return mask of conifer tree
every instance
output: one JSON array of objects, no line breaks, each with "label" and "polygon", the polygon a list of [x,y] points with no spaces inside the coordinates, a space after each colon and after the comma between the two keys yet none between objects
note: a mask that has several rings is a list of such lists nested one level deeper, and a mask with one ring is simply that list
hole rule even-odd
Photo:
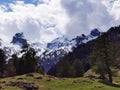
[{"label": "conifer tree", "polygon": [[116,59],[115,58],[113,59],[114,56],[113,55],[115,54],[113,46],[114,46],[113,43],[110,42],[112,42],[109,35],[110,34],[104,33],[99,38],[95,44],[95,46],[91,55],[90,54],[91,59],[91,63],[96,66],[95,71],[101,75],[99,76],[103,79],[105,79],[105,76],[107,73],[109,81],[110,82],[112,83],[113,79],[112,81],[112,72],[111,68],[114,62],[112,61]]},{"label": "conifer tree", "polygon": [[69,57],[67,55],[59,62],[58,62],[57,66],[58,64],[57,72],[57,76],[62,77],[74,77],[75,75],[75,71],[73,67],[72,66],[69,61]]},{"label": "conifer tree", "polygon": [[0,77],[2,77],[4,73],[6,63],[4,51],[1,49],[0,50]]},{"label": "conifer tree", "polygon": [[19,66],[18,68],[19,59],[16,54],[13,54],[11,59],[9,60],[8,61],[7,65],[7,69],[9,76],[17,75],[19,72],[18,70]]},{"label": "conifer tree", "polygon": [[36,56],[36,53],[34,49],[30,47],[28,46],[30,45],[26,45],[25,47],[24,45],[22,52],[24,53],[21,59],[23,60],[24,64],[23,63],[24,67],[24,72],[27,73],[34,72],[36,70],[37,66],[37,60],[35,54]]},{"label": "conifer tree", "polygon": [[78,77],[82,77],[84,73],[83,63],[79,60],[81,59],[75,59],[72,66],[74,68],[75,72],[75,76]]}]

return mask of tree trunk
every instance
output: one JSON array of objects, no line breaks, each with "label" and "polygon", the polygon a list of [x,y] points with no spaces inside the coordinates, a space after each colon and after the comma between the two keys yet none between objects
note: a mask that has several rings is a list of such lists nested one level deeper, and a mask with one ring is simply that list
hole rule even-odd
[{"label": "tree trunk", "polygon": [[113,81],[112,77],[112,73],[109,67],[108,70],[108,74],[109,82],[112,83]]},{"label": "tree trunk", "polygon": [[104,80],[105,78],[104,74],[101,74],[100,77],[100,79]]},{"label": "tree trunk", "polygon": [[104,42],[103,42],[105,50],[104,53],[105,51],[105,62],[107,70],[109,82],[112,83],[113,79],[112,78],[112,70],[111,72],[109,61],[110,63],[111,59],[109,59],[109,53],[108,49],[110,49],[106,46],[110,45],[107,43],[109,43],[107,39],[109,39],[109,36],[106,34],[105,33],[106,37],[104,38]]}]

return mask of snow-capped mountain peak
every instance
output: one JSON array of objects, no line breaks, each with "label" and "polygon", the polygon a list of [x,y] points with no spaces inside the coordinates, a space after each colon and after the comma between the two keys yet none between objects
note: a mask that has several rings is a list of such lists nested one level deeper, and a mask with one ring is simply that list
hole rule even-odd
[{"label": "snow-capped mountain peak", "polygon": [[100,36],[100,33],[98,29],[93,29],[90,33],[89,35],[85,35],[83,34],[74,38],[70,40],[66,37],[65,36],[59,37],[52,41],[46,44],[41,44],[43,43],[37,42],[31,43],[30,41],[26,40],[23,34],[24,33],[17,33],[14,35],[11,43],[6,43],[0,39],[0,46],[4,51],[6,55],[7,59],[5,60],[9,60],[14,53],[18,55],[18,57],[21,57],[22,55],[22,53],[20,52],[22,48],[25,44],[29,44],[30,46],[30,47],[34,48],[36,52],[36,56],[39,58],[38,63],[39,66],[43,66],[47,72],[54,64],[55,64],[66,54],[67,54],[73,50],[75,48],[82,44],[84,44],[91,40],[95,39]]},{"label": "snow-capped mountain peak", "polygon": [[26,43],[27,45],[27,41],[24,36],[23,32],[19,33],[16,33],[14,37],[13,35],[13,38],[11,42],[11,43],[15,45],[19,45],[21,47],[25,45]]},{"label": "snow-capped mountain peak", "polygon": [[90,35],[95,36],[99,36],[100,35],[100,31],[96,28],[92,30],[90,34]]},{"label": "snow-capped mountain peak", "polygon": [[39,61],[39,65],[43,66],[47,72],[54,64],[55,64],[66,54],[72,51],[74,47],[77,47],[82,44],[87,43],[87,42],[92,40],[95,39],[100,36],[100,31],[98,29],[94,29],[89,33],[91,34],[87,35],[82,34],[81,36],[76,36],[78,37],[71,39],[73,40],[70,40],[64,36],[62,37],[57,38],[54,40],[48,43],[46,48],[48,49],[43,53],[40,55]]},{"label": "snow-capped mountain peak", "polygon": [[61,37],[59,37],[47,44],[47,48],[50,49],[57,49],[66,45],[69,41],[67,37],[63,36]]},{"label": "snow-capped mountain peak", "polygon": [[56,38],[56,39],[48,43],[47,46],[48,49],[56,49],[66,46],[77,47],[79,45],[83,43],[85,43],[99,36],[100,35],[100,31],[96,28],[92,30],[89,35],[85,35],[83,34],[80,36],[76,36],[78,37],[71,39],[73,40],[70,40],[66,37],[65,36]]}]

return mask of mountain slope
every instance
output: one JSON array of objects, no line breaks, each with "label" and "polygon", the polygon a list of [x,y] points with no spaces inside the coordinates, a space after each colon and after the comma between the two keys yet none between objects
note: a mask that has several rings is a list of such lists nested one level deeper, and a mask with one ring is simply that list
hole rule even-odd
[{"label": "mountain slope", "polygon": [[82,34],[81,36],[76,36],[78,37],[71,39],[73,40],[69,40],[65,37],[62,37],[58,38],[47,44],[47,46],[48,50],[47,50],[43,53],[40,55],[39,61],[39,65],[44,67],[45,69],[45,71],[47,71],[59,61],[64,55],[70,53],[68,52],[72,52],[74,48],[78,47],[78,46],[86,43],[90,41],[95,39],[100,36],[100,33],[98,29],[93,29],[95,30],[92,30],[90,34],[86,36],[87,35]]},{"label": "mountain slope", "polygon": [[[81,44],[77,47],[71,52],[67,55],[65,57],[69,57],[66,59],[71,63],[75,61],[73,60],[80,59],[78,60],[82,61],[83,65],[85,71],[89,69],[90,67],[89,61],[88,58],[93,49],[93,48],[99,39],[100,38],[104,36],[101,34],[100,37],[97,38],[97,39],[90,41],[86,43],[83,43]],[[109,29],[106,33],[107,33],[108,36],[109,34],[109,40],[110,38],[112,42],[110,43],[114,43],[115,47],[114,47],[116,50],[116,56],[118,59],[119,61],[120,55],[120,26],[116,26],[118,27],[113,27]],[[60,62],[65,61],[64,57],[62,58],[64,59],[62,59],[47,72],[52,75],[56,75],[56,73],[53,73],[53,71],[56,72],[58,71],[58,67],[62,67],[59,65],[63,65],[58,63],[60,63]]]},{"label": "mountain slope", "polygon": [[11,58],[12,54],[17,54],[19,58],[20,57],[22,56],[22,53],[20,52],[22,48],[25,44],[29,44],[30,46],[30,47],[34,48],[36,52],[36,56],[39,60],[38,59],[38,64],[39,66],[43,66],[45,69],[45,71],[47,71],[60,60],[61,60],[64,55],[70,53],[68,52],[72,52],[74,48],[78,47],[78,46],[86,43],[90,41],[95,39],[100,36],[100,33],[98,29],[95,29],[91,31],[89,35],[86,35],[82,34],[81,36],[77,36],[77,37],[70,40],[66,37],[65,36],[56,38],[56,39],[46,44],[41,44],[40,42],[36,42],[32,43],[26,39],[23,33],[17,33],[14,35],[12,40],[11,43],[5,43],[4,41],[0,40],[0,45],[1,47],[4,51],[6,55],[6,60],[9,60]]}]

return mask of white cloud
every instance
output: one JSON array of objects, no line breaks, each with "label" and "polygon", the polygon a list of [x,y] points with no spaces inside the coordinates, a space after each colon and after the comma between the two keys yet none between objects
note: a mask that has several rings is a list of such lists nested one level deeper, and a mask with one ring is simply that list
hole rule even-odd
[{"label": "white cloud", "polygon": [[114,0],[110,1],[106,0],[38,0],[42,3],[41,4],[35,5],[31,3],[24,4],[24,0],[14,0],[17,2],[11,3],[10,2],[9,7],[4,5],[0,5],[0,38],[1,38],[6,41],[9,42],[11,41],[13,35],[18,32],[24,32],[25,36],[31,41],[35,41],[48,42],[59,36],[60,34],[64,34],[69,37],[71,38],[77,36],[75,35],[80,35],[83,33],[87,33],[92,29],[98,27],[102,29],[103,31],[108,30],[111,26],[116,25],[120,23],[120,0]]},{"label": "white cloud", "polygon": [[120,0],[118,0],[114,2],[113,5],[112,9],[111,9],[110,13],[114,16],[115,20],[119,20],[120,18]]},{"label": "white cloud", "polygon": [[[119,21],[115,21],[115,18],[120,15],[116,14],[119,10],[120,13],[120,9],[118,9],[115,13],[115,15],[111,15],[109,10],[110,6],[110,2],[107,0],[68,0],[70,1],[66,0],[63,0],[61,1],[64,8],[66,8],[67,14],[68,12],[69,17],[71,20],[67,25],[67,31],[66,35],[70,37],[72,36],[81,35],[79,34],[84,33],[88,34],[88,32],[92,29],[99,27],[101,30],[106,31],[113,25],[115,25],[113,24]],[[115,11],[115,10],[116,9],[112,10]]]},{"label": "white cloud", "polygon": [[[44,3],[40,4],[36,6],[32,4],[24,4],[24,2],[22,1],[18,1],[14,4],[9,4],[9,6],[12,11],[13,12],[6,12],[5,9],[8,8],[3,5],[1,5],[0,12],[0,38],[1,38],[6,41],[9,42],[11,41],[13,35],[18,32],[24,32],[25,36],[31,41],[43,41],[48,42],[59,36],[58,35],[57,32],[65,33],[65,26],[68,20],[64,10],[62,8],[60,2],[60,0],[54,0],[48,1],[50,0],[45,0]],[[49,27],[43,27],[47,25],[49,25]],[[54,25],[54,27],[51,26]]]}]

